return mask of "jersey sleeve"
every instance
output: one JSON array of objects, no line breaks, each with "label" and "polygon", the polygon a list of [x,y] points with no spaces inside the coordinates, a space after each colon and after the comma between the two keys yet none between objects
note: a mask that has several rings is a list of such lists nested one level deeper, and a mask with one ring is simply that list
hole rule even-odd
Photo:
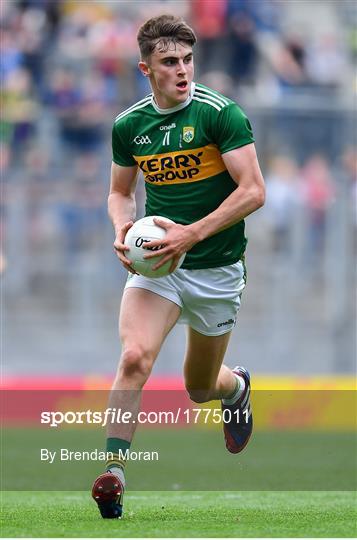
[{"label": "jersey sleeve", "polygon": [[123,131],[123,127],[118,123],[114,123],[112,131],[112,156],[113,162],[121,166],[132,166],[136,165],[136,162],[132,155],[128,146],[128,137],[125,138]]},{"label": "jersey sleeve", "polygon": [[216,124],[215,133],[215,141],[221,153],[222,154],[229,151],[254,142],[254,139],[251,125],[247,117],[240,107],[234,103],[231,103],[220,111]]}]

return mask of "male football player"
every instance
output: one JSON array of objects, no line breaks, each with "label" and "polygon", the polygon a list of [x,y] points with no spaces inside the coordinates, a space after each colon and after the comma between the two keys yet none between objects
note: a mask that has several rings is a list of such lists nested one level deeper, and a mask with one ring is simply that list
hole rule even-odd
[{"label": "male football player", "polygon": [[[244,231],[244,218],[263,205],[265,193],[263,180],[256,154],[250,122],[238,105],[216,91],[194,82],[193,47],[196,41],[195,32],[181,19],[167,14],[147,20],[139,30],[138,40],[141,56],[138,66],[143,75],[149,79],[152,93],[118,115],[113,126],[112,139],[113,158],[108,208],[115,231],[114,247],[120,261],[129,272],[121,304],[119,326],[122,351],[109,402],[110,407],[130,411],[134,419],[139,412],[141,392],[166,336],[178,321],[188,325],[188,335],[184,366],[184,383],[191,400],[198,403],[221,399],[223,411],[229,408],[231,420],[223,424],[226,447],[232,453],[241,452],[248,442],[252,431],[252,417],[250,405],[250,376],[242,366],[231,369],[222,363],[239,308],[241,295],[245,285],[244,255],[247,242]],[[173,220],[174,224],[158,219],[155,223],[167,230],[164,243],[159,250],[148,251],[148,257],[164,255],[157,267],[173,258],[169,276],[153,279],[136,274],[131,266],[130,255],[123,239],[135,218],[135,190],[139,171],[146,183],[146,215],[164,216]],[[94,484],[92,493],[104,518],[116,518],[122,515],[122,502],[125,485],[123,455],[130,447],[137,423],[110,424],[108,428],[107,451],[114,457],[107,462],[107,472],[98,477]],[[181,267],[175,270],[179,257],[188,252]],[[163,241],[151,241],[145,246],[157,248]]]}]

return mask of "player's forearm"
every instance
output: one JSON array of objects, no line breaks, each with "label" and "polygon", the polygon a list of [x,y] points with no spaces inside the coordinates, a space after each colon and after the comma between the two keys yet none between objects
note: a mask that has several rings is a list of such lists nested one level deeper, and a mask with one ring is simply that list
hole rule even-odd
[{"label": "player's forearm", "polygon": [[136,214],[136,206],[134,193],[127,196],[122,194],[118,192],[113,192],[109,194],[108,201],[108,213],[113,225],[116,236],[123,225],[123,224],[129,221],[134,221]]},{"label": "player's forearm", "polygon": [[263,206],[265,198],[264,186],[254,186],[254,188],[246,189],[239,187],[225,199],[221,205],[217,209],[198,221],[189,226],[201,241],[241,221],[247,216]]}]

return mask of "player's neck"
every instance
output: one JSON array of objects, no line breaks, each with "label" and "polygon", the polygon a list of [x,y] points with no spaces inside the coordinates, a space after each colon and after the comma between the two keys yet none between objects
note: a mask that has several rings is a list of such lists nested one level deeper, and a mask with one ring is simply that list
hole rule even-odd
[{"label": "player's neck", "polygon": [[192,101],[192,97],[194,90],[196,84],[192,81],[190,91],[185,101],[181,102],[174,102],[171,106],[167,103],[165,103],[156,95],[154,89],[153,92],[152,104],[156,111],[162,114],[166,114],[170,113],[175,112],[186,107]]}]

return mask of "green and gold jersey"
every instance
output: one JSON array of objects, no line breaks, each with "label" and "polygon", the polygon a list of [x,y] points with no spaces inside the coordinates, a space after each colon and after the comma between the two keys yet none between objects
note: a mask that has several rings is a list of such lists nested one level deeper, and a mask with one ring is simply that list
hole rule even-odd
[{"label": "green and gold jersey", "polygon": [[[199,84],[192,83],[190,95],[186,101],[170,109],[159,109],[151,94],[117,116],[113,128],[112,137],[113,161],[122,166],[138,165],[143,174],[146,190],[146,215],[160,215],[185,225],[198,221],[216,209],[237,187],[224,165],[221,155],[229,151],[254,142],[252,131],[249,121],[237,104],[219,93]],[[223,266],[232,264],[238,260],[244,252],[247,241],[244,232],[244,220],[198,243],[188,253],[181,268],[198,269]]]}]

